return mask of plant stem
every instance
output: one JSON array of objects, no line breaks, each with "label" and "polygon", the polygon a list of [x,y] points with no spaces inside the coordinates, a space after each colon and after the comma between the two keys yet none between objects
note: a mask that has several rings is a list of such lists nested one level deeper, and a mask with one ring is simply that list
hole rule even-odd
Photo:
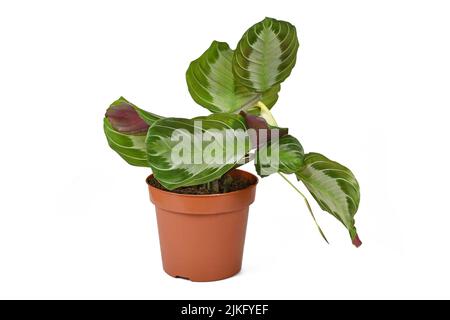
[{"label": "plant stem", "polygon": [[278,173],[285,181],[301,195],[304,200],[313,219],[321,235],[326,242],[329,243],[324,233],[317,222],[311,207],[305,195],[285,176],[281,173]]},{"label": "plant stem", "polygon": [[262,95],[260,94],[259,94],[253,98],[243,105],[237,112],[238,114],[241,111],[245,111],[250,108],[254,107],[259,101],[260,100]]},{"label": "plant stem", "polygon": [[224,187],[224,193],[228,192],[233,179],[232,178],[229,174],[225,174],[223,183]]},{"label": "plant stem", "polygon": [[211,182],[212,186],[210,187],[212,187],[212,191],[215,193],[219,193],[219,180],[218,179]]}]

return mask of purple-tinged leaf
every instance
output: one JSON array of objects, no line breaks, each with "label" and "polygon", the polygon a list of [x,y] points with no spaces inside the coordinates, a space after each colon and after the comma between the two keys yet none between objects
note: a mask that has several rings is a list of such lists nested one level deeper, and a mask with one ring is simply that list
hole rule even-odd
[{"label": "purple-tinged leaf", "polygon": [[357,233],[352,240],[353,245],[358,248],[359,247],[363,244],[362,243]]},{"label": "purple-tinged leaf", "polygon": [[115,104],[111,105],[108,109],[105,116],[107,117],[110,122],[112,127],[116,130],[122,133],[133,134],[146,134],[148,130],[149,126],[139,115],[132,104],[127,102],[122,102]]},{"label": "purple-tinged leaf", "polygon": [[352,243],[358,248],[362,243],[359,238],[355,224],[355,218],[360,202],[360,190],[358,182],[352,172],[346,167],[318,153],[307,153],[304,158],[304,165],[296,174],[298,180],[301,180],[322,209],[332,215],[337,219],[348,229]]},{"label": "purple-tinged leaf", "polygon": [[257,116],[241,111],[240,114],[245,118],[246,124],[248,129],[254,129],[249,132],[253,148],[257,148],[261,147],[265,145],[275,136],[280,138],[288,134],[288,129],[270,126],[264,118]]}]

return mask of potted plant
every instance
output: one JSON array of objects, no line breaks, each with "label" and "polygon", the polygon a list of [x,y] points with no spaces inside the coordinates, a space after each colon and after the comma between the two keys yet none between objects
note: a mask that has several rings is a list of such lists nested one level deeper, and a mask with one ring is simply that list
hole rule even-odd
[{"label": "potted plant", "polygon": [[209,110],[212,114],[191,119],[164,117],[143,110],[121,97],[110,105],[104,119],[104,129],[109,146],[131,165],[149,167],[153,173],[146,179],[151,201],[155,204],[164,270],[170,275],[197,281],[209,281],[227,278],[239,272],[241,265],[249,205],[254,201],[257,178],[250,173],[237,169],[242,164],[253,161],[260,178],[277,173],[302,196],[322,236],[326,240],[325,235],[317,224],[307,198],[285,175],[294,174],[299,182],[303,183],[321,208],[335,217],[348,229],[352,243],[357,247],[361,245],[355,226],[354,217],[358,209],[360,194],[358,182],[349,169],[319,153],[305,153],[299,141],[284,128],[279,127],[271,111],[277,100],[281,84],[290,74],[295,64],[299,45],[295,27],[290,23],[270,18],[266,18],[247,30],[233,51],[226,43],[214,41],[204,53],[190,64],[186,74],[188,89],[195,102]]}]

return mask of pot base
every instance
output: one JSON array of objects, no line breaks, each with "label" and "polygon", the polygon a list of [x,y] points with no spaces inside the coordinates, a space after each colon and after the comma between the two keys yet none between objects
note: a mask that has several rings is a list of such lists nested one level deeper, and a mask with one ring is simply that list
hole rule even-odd
[{"label": "pot base", "polygon": [[210,282],[224,280],[232,277],[240,273],[241,269],[234,271],[227,275],[223,275],[222,277],[215,277],[210,279],[206,279],[202,277],[198,278],[197,279],[194,275],[194,278],[185,277],[185,276],[176,275],[173,273],[171,273],[165,269],[164,268],[165,273],[170,276],[174,278],[179,279],[185,280],[193,282]]}]

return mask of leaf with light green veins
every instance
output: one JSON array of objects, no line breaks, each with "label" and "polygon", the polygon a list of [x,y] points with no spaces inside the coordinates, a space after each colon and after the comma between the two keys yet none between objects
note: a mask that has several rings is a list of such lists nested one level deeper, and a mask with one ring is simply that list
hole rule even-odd
[{"label": "leaf with light green veins", "polygon": [[253,104],[261,100],[270,108],[277,102],[280,86],[276,85],[270,88],[266,92],[260,93],[250,90],[236,82],[232,67],[233,50],[231,50],[228,44],[224,42],[213,41],[209,48],[197,59],[191,63],[186,73],[186,79],[189,91],[193,99],[199,104],[214,113],[221,112],[234,112],[249,104]]},{"label": "leaf with light green veins", "polygon": [[281,172],[281,173],[290,174],[294,173],[300,170],[303,164],[304,156],[304,151],[302,146],[296,138],[290,135],[286,135],[276,140],[274,140],[267,144],[257,150],[255,165],[258,175],[264,177],[274,173]]},{"label": "leaf with light green veins", "polygon": [[248,88],[259,92],[263,92],[284,81],[290,74],[295,65],[299,44],[295,27],[288,22],[278,20],[270,18],[265,18],[264,20],[256,24],[247,30],[239,42],[235,51],[233,58],[233,68],[237,81]]},{"label": "leaf with light green veins", "polygon": [[198,117],[193,119],[175,118],[167,118],[156,121],[149,129],[146,142],[148,159],[155,177],[163,186],[170,190],[178,187],[196,185],[206,183],[217,179],[230,170],[250,152],[250,140],[246,130],[246,126],[242,116],[235,114],[218,113],[203,117]]},{"label": "leaf with light green veins", "polygon": [[123,158],[127,162],[131,165],[145,167],[149,167],[146,152],[146,147],[145,142],[146,134],[125,134],[115,130],[111,125],[110,121],[105,116],[104,121],[104,130],[109,146]]},{"label": "leaf with light green veins", "polygon": [[149,167],[147,158],[145,140],[148,129],[150,125],[162,117],[156,115],[143,110],[137,107],[122,97],[111,104],[105,115],[103,127],[109,146],[115,151],[127,162],[132,165],[137,166]]},{"label": "leaf with light green veins", "polygon": [[305,155],[303,167],[296,174],[298,179],[302,181],[323,210],[328,212],[342,222],[349,231],[353,243],[357,248],[362,244],[359,238],[356,230],[354,217],[358,209],[360,198],[360,192],[359,185],[354,175],[348,168],[317,153],[309,153]]}]

